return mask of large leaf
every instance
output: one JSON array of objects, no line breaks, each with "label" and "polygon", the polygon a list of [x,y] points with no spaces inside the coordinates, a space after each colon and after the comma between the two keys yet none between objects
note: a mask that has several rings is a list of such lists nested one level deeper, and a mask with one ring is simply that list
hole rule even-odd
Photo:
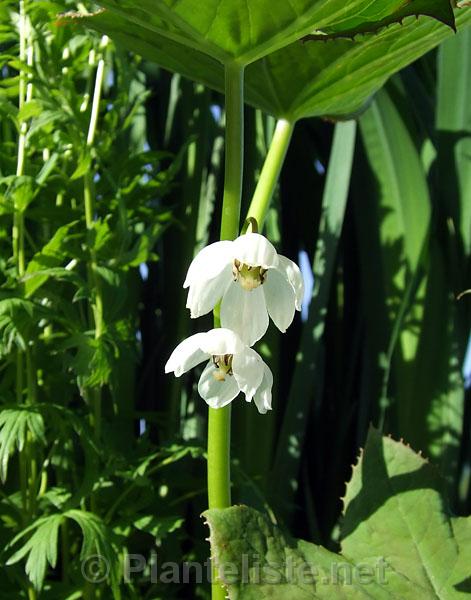
[{"label": "large leaf", "polygon": [[[359,35],[354,39],[340,39],[321,41],[296,42],[248,67],[246,73],[247,101],[277,116],[295,120],[306,117],[319,116],[341,117],[351,115],[361,110],[375,92],[380,89],[390,76],[415,60],[453,34],[452,30],[429,18],[422,18],[418,21],[411,17],[401,25],[394,25],[376,34]],[[471,24],[471,10],[457,13],[457,25],[461,28]]]},{"label": "large leaf", "polygon": [[373,598],[377,599],[426,600],[437,598],[445,600],[465,598],[470,590],[469,565],[469,550],[471,542],[471,519],[455,518],[450,515],[440,491],[441,481],[435,469],[405,445],[380,436],[377,431],[370,431],[366,446],[347,489],[343,530],[342,555],[333,553],[319,546],[290,538],[258,512],[245,506],[210,510],[205,513],[211,532],[212,555],[220,578],[225,584],[231,600],[251,600],[268,598],[272,600],[349,599]]},{"label": "large leaf", "polygon": [[[269,0],[247,0],[243,3],[236,0],[207,0],[196,9],[193,0],[142,0],[138,6],[131,0],[103,0],[101,4],[116,14],[148,31],[208,55],[224,64],[235,59],[242,65],[246,65],[293,42],[313,30],[334,30],[361,31],[375,23],[403,17],[403,0],[329,0],[293,0],[288,3],[279,2],[275,4]],[[415,0],[409,3],[412,14],[428,14],[453,26],[453,15],[448,0],[428,0],[425,7],[423,0]]]},{"label": "large leaf", "polygon": [[[309,116],[343,116],[352,114],[359,110],[374,92],[382,86],[389,76],[422,55],[452,34],[452,30],[427,17],[418,21],[411,17],[404,25],[394,25],[376,35],[368,34],[353,39],[340,39],[304,42],[296,41],[251,64],[246,71],[246,102],[278,117],[293,120]],[[220,91],[224,89],[224,71],[221,63],[209,55],[189,47],[114,12],[106,11],[83,19],[85,23],[110,36],[117,42],[170,70],[175,71]],[[471,10],[462,10],[457,13],[457,27],[464,27],[471,22]]]}]

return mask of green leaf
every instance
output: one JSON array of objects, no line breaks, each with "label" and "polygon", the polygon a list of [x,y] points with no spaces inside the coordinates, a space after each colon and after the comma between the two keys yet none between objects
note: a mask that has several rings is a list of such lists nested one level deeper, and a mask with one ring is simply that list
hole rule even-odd
[{"label": "green leaf", "polygon": [[32,333],[36,327],[41,316],[47,315],[47,308],[39,306],[30,301],[15,297],[0,299],[0,330],[1,338],[0,343],[0,356],[9,354],[14,346],[23,351],[26,349],[28,340],[32,338]]},{"label": "green leaf", "polygon": [[42,103],[38,100],[30,100],[26,102],[18,112],[17,119],[21,122],[37,116],[42,112],[43,108]]},{"label": "green leaf", "polygon": [[314,544],[292,539],[260,513],[245,506],[209,510],[203,515],[209,523],[212,555],[220,579],[228,591],[230,600],[305,600],[322,599],[429,600],[434,597],[443,600],[466,598],[470,590],[468,549],[471,539],[471,518],[455,518],[450,515],[440,491],[442,482],[436,470],[409,448],[371,430],[366,445],[347,489],[343,530],[342,554],[336,554]]},{"label": "green leaf", "polygon": [[469,201],[471,190],[471,28],[468,28],[444,43],[440,49],[438,61],[438,91],[437,114],[437,128],[439,132],[439,159],[444,168],[448,167],[441,158],[447,158],[454,162],[453,169],[456,173],[456,182],[445,179],[444,183],[454,186],[453,192],[459,199],[457,213],[454,217],[460,226],[460,230],[465,251],[469,254],[471,250],[471,205]]},{"label": "green leaf", "polygon": [[133,521],[134,527],[151,535],[157,539],[161,539],[164,537],[180,528],[184,524],[184,519],[176,516],[164,517],[159,517],[152,515],[147,515]]},{"label": "green leaf", "polygon": [[131,248],[118,257],[118,265],[126,269],[130,267],[138,267],[141,263],[157,259],[156,255],[153,251],[156,242],[165,229],[163,225],[159,223],[155,223],[142,232]]},{"label": "green leaf", "polygon": [[[425,173],[414,140],[407,129],[406,124],[386,92],[381,92],[368,110],[360,119],[360,126],[369,161],[378,182],[381,209],[386,216],[382,221],[380,235],[385,255],[388,248],[400,242],[403,256],[410,271],[414,272],[417,267],[429,230],[431,212],[430,201]],[[391,286],[397,285],[397,281],[391,282],[389,277],[395,270],[395,265],[388,265],[384,273]],[[396,258],[390,256],[390,260],[397,263]]]},{"label": "green leaf", "polygon": [[11,176],[0,178],[0,185],[5,183],[7,187],[3,201],[21,213],[23,213],[36,196],[39,188],[34,178],[30,176],[23,175],[21,176]]},{"label": "green leaf", "polygon": [[[208,55],[224,64],[236,60],[244,66],[295,41],[313,29],[321,30],[344,26],[349,30],[360,31],[371,22],[380,22],[402,11],[403,0],[384,0],[372,2],[367,0],[350,0],[346,2],[339,0],[295,0],[289,3],[273,3],[268,0],[251,0],[241,3],[236,0],[207,0],[199,10],[195,11],[193,0],[186,0],[176,3],[171,0],[143,0],[138,7],[130,0],[103,0],[102,5],[127,21],[180,44]],[[448,0],[433,0],[426,5],[420,0],[416,0],[413,4],[418,12],[422,9],[452,25],[453,17]]]},{"label": "green leaf", "polygon": [[[246,72],[246,98],[249,103],[277,116],[293,120],[314,116],[344,117],[357,114],[378,90],[382,87],[389,77],[421,56],[445,39],[453,35],[451,30],[436,21],[426,18],[417,21],[411,17],[402,25],[394,25],[377,34],[362,35],[352,40],[342,39],[301,43],[297,42],[249,66]],[[457,25],[462,28],[471,24],[471,10],[458,13]]]},{"label": "green leaf", "polygon": [[43,583],[48,562],[54,568],[57,560],[57,545],[59,528],[63,520],[63,515],[59,514],[54,514],[39,519],[13,539],[10,545],[14,545],[19,540],[32,531],[35,532],[20,549],[9,558],[6,564],[11,565],[19,561],[28,554],[25,569],[26,573],[36,589],[41,590]]},{"label": "green leaf", "polygon": [[78,179],[87,173],[90,169],[92,160],[91,155],[88,149],[81,153],[79,158],[78,163],[76,168],[70,177],[71,181]]},{"label": "green leaf", "polygon": [[80,279],[69,269],[64,268],[56,269],[68,258],[66,244],[70,236],[72,230],[79,221],[72,221],[58,228],[52,237],[43,247],[40,252],[36,253],[28,264],[24,278],[26,297],[30,297],[51,277],[62,277]]},{"label": "green leaf", "polygon": [[27,434],[30,434],[32,440],[46,443],[45,436],[45,429],[43,417],[39,411],[33,407],[27,407],[3,408],[0,414],[0,478],[4,483],[7,477],[9,459],[17,447],[19,452],[23,449]]},{"label": "green leaf", "polygon": [[[247,102],[280,118],[294,120],[309,116],[343,116],[355,114],[384,83],[394,73],[419,57],[452,34],[451,30],[435,20],[425,18],[417,21],[411,16],[403,26],[394,25],[376,35],[363,35],[354,40],[341,39],[303,43],[294,40],[277,51],[272,47],[268,55],[247,66],[245,98]],[[175,71],[220,91],[224,90],[224,71],[222,65],[211,56],[166,37],[159,31],[143,25],[139,19],[128,19],[122,12],[112,10],[83,19],[91,26],[109,35],[119,43],[170,70]],[[390,14],[387,9],[400,9],[404,3],[370,2],[368,8],[361,13],[365,23]],[[471,23],[471,10],[462,10],[457,13],[457,25],[462,28]],[[340,8],[335,15],[339,23],[345,23]],[[449,10],[449,2],[440,2],[442,10]],[[317,20],[314,27],[322,30],[321,21]],[[355,19],[355,10],[350,16]]]},{"label": "green leaf", "polygon": [[298,477],[301,454],[300,449],[303,447],[312,397],[305,390],[314,390],[319,378],[319,366],[321,362],[322,341],[325,330],[325,321],[332,282],[337,261],[338,247],[342,233],[352,170],[357,128],[354,120],[336,125],[322,201],[322,211],[313,269],[315,286],[307,320],[303,327],[300,346],[285,413],[276,449],[271,488],[273,498],[280,499],[288,505],[292,502]]},{"label": "green leaf", "polygon": [[396,22],[402,23],[403,19],[409,16],[415,16],[424,15],[432,17],[453,28],[454,28],[454,17],[452,8],[450,3],[433,0],[415,0],[399,7],[391,13],[381,17],[379,12],[370,19],[364,19],[362,13],[333,26],[334,27],[323,28],[321,33],[308,36],[304,39],[316,39],[354,36],[360,33],[376,32],[381,28],[386,27]]},{"label": "green leaf", "polygon": [[16,544],[20,540],[32,532],[34,532],[24,545],[8,559],[6,565],[12,565],[28,555],[25,569],[26,573],[37,590],[41,589],[43,585],[47,564],[54,568],[57,561],[57,551],[59,527],[66,518],[75,521],[80,527],[82,534],[82,545],[80,555],[83,570],[87,566],[86,558],[99,557],[99,562],[95,563],[104,571],[99,573],[90,571],[91,577],[102,576],[106,579],[110,579],[114,598],[119,598],[118,583],[119,562],[118,557],[111,542],[111,534],[106,525],[98,516],[82,510],[72,509],[63,513],[48,515],[37,520],[18,534],[10,543],[9,547]]},{"label": "green leaf", "polygon": [[345,512],[342,527],[342,550],[344,554],[368,563],[372,562],[373,557],[383,556],[388,564],[388,585],[400,598],[459,598],[467,596],[470,590],[469,549],[471,518],[459,519],[452,517],[442,493],[444,482],[435,467],[408,447],[389,438],[384,438],[375,430],[370,430],[367,442],[358,464],[355,468],[345,496]]}]

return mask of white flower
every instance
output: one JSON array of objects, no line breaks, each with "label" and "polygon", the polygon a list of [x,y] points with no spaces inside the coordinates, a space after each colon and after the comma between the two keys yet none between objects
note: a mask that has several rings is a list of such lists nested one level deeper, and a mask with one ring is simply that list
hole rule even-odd
[{"label": "white flower", "polygon": [[180,343],[172,353],[165,367],[165,373],[173,372],[178,377],[205,360],[210,358],[199,380],[198,389],[200,396],[213,408],[219,408],[228,404],[238,396],[239,392],[244,392],[247,402],[253,399],[260,413],[265,413],[271,409],[271,390],[273,382],[272,373],[259,354],[245,344],[238,335],[227,329],[219,328],[191,336]]},{"label": "white flower", "polygon": [[289,259],[277,253],[272,244],[263,236],[257,233],[247,233],[232,241],[222,241],[211,244],[199,252],[190,265],[183,288],[190,287],[186,306],[190,309],[192,318],[197,318],[211,311],[222,297],[220,316],[222,326],[234,331],[250,346],[262,337],[268,328],[269,316],[281,332],[285,332],[292,321],[296,310],[301,310],[304,287],[301,273],[297,265]]}]

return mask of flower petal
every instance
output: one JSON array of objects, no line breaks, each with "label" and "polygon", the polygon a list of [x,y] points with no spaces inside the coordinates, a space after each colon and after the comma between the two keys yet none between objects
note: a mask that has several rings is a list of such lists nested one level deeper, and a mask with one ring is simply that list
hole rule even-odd
[{"label": "flower petal", "polygon": [[248,233],[237,238],[233,243],[232,251],[233,257],[245,264],[252,266],[260,266],[266,268],[278,266],[278,255],[273,245],[263,236],[257,233]]},{"label": "flower petal", "polygon": [[205,333],[198,333],[187,338],[178,345],[172,353],[165,366],[165,372],[168,373],[173,371],[176,377],[180,377],[184,373],[196,366],[209,356],[201,349],[201,344],[204,340]]},{"label": "flower petal", "polygon": [[284,333],[294,319],[296,300],[295,293],[291,285],[284,276],[277,269],[270,269],[266,275],[265,281],[262,287],[264,292],[268,312],[271,318],[279,330]]},{"label": "flower petal", "polygon": [[251,346],[265,334],[269,323],[264,294],[261,286],[251,291],[246,291],[236,282],[232,282],[228,288],[222,300],[220,313],[220,317],[222,326],[232,330],[237,333],[240,337],[247,345]]},{"label": "flower petal", "polygon": [[220,408],[230,403],[239,393],[239,387],[235,378],[230,375],[226,375],[224,380],[220,381],[214,378],[213,374],[216,369],[215,365],[210,361],[205,368],[200,378],[198,385],[198,391],[201,397],[213,408]]},{"label": "flower petal", "polygon": [[263,375],[263,361],[259,354],[250,348],[245,348],[241,353],[233,355],[232,366],[233,376],[236,380],[240,389],[246,396],[247,401],[251,400],[261,383]]},{"label": "flower petal", "polygon": [[228,354],[234,355],[243,351],[245,347],[244,343],[234,331],[224,328],[216,328],[204,333],[201,343],[201,347],[203,351],[212,356]]},{"label": "flower petal", "polygon": [[272,408],[272,394],[273,376],[268,366],[263,362],[263,376],[262,381],[254,397],[254,401],[258,409],[259,413],[264,414]]},{"label": "flower petal", "polygon": [[296,309],[300,312],[302,302],[304,295],[304,281],[300,270],[296,263],[282,255],[278,255],[279,262],[278,265],[277,270],[284,275],[293,288],[296,298]]},{"label": "flower petal", "polygon": [[224,294],[227,288],[233,280],[232,277],[232,266],[229,264],[215,277],[210,280],[200,280],[196,281],[190,285],[186,306],[190,311],[191,318],[197,318],[210,312]]},{"label": "flower petal", "polygon": [[186,288],[192,284],[197,282],[210,280],[217,276],[228,264],[232,264],[233,260],[233,242],[229,241],[220,241],[209,245],[202,249],[195,257],[190,264],[183,287]]}]

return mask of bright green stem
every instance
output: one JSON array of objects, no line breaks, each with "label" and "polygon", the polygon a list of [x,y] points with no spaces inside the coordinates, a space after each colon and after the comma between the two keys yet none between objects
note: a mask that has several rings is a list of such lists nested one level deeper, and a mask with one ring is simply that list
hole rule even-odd
[{"label": "bright green stem", "polygon": [[292,135],[295,123],[281,118],[277,123],[270,147],[261,172],[258,183],[247,214],[247,218],[255,218],[259,226],[259,231],[262,230],[264,220],[266,216],[273,193],[275,189]]},{"label": "bright green stem", "polygon": [[210,508],[228,508],[231,504],[230,477],[230,436],[231,414],[231,405],[222,408],[216,409],[209,408],[208,439],[208,499]]},{"label": "bright green stem", "polygon": [[243,67],[235,63],[228,63],[225,69],[225,96],[226,100],[225,111],[225,171],[224,190],[220,236],[220,240],[231,240],[237,237],[239,233],[239,228],[243,167]]},{"label": "bright green stem", "polygon": [[[226,122],[225,155],[225,173],[224,190],[220,236],[221,240],[231,240],[238,236],[239,228],[242,185],[243,163],[243,67],[235,63],[226,64],[225,75]],[[231,409],[230,405],[219,409],[209,408],[208,435],[208,496],[209,508],[228,508],[231,504],[230,473],[230,445]],[[215,581],[212,586],[212,600],[224,600],[226,591]],[[214,325],[219,326],[217,317]]]}]

